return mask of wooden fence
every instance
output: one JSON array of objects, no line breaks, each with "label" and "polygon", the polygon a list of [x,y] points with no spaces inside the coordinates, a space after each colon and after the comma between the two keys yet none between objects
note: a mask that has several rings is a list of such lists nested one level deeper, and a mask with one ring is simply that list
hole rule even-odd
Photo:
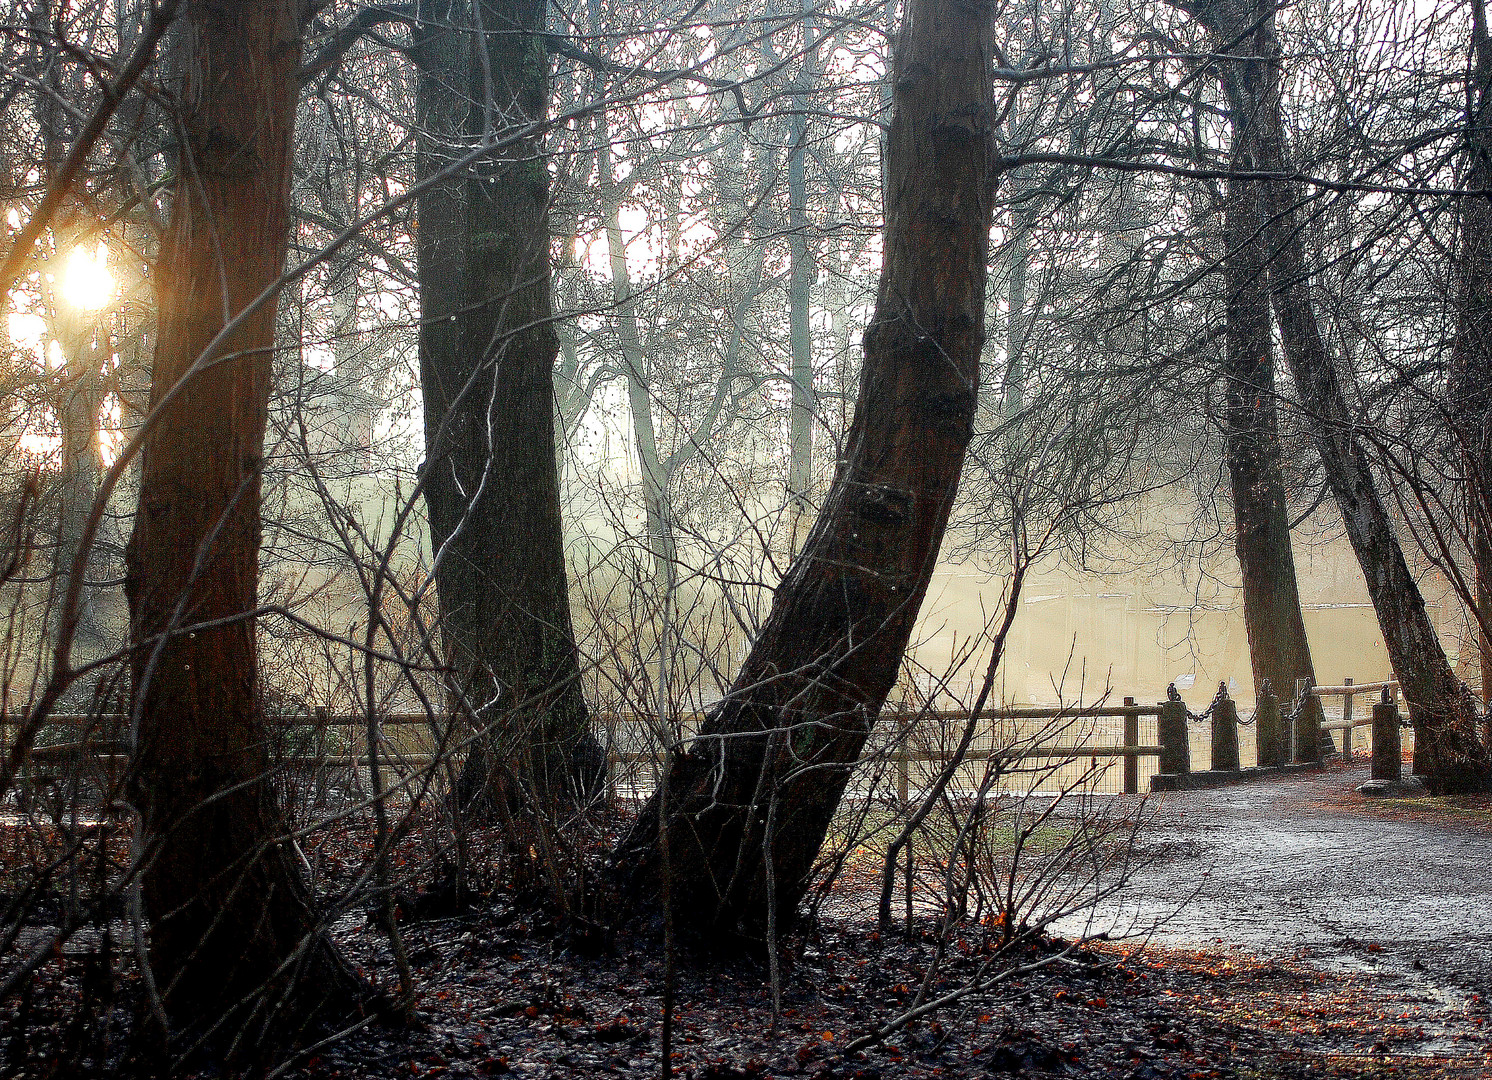
[{"label": "wooden fence", "polygon": [[[1128,795],[1140,792],[1140,758],[1159,758],[1161,774],[1191,773],[1188,719],[1199,720],[1216,712],[1217,700],[1201,717],[1188,712],[1180,696],[1168,687],[1168,700],[1148,706],[1126,696],[1121,705],[1018,707],[985,710],[982,721],[1077,721],[1102,718],[1122,718],[1121,741],[975,747],[963,756],[971,764],[995,758],[1048,761],[1122,759],[1122,791]],[[97,716],[58,714],[47,719],[48,727],[76,732],[78,739],[33,748],[26,757],[33,779],[43,781],[86,757],[107,775],[125,767],[129,748],[118,738],[81,738],[85,729],[116,733],[126,718],[116,714]],[[967,713],[887,711],[881,715],[882,727],[900,733],[889,755],[900,800],[909,801],[913,764],[946,765],[952,757],[949,747],[919,748],[908,734],[908,728],[956,730],[968,720]],[[1373,724],[1371,717],[1359,718],[1353,710],[1358,695],[1388,691],[1396,695],[1399,686],[1394,680],[1356,684],[1347,678],[1341,686],[1297,686],[1291,713],[1299,714],[1302,696],[1343,698],[1343,720],[1324,723],[1321,730],[1344,732],[1344,758],[1352,760],[1352,730]],[[307,728],[318,734],[333,729],[364,729],[367,717],[316,709],[312,713],[274,716],[281,730]],[[370,763],[365,750],[351,753],[305,752],[282,754],[275,759],[282,765],[301,768],[331,767],[366,770]],[[433,753],[392,749],[379,754],[379,768],[404,773],[430,767],[437,759]],[[397,712],[378,716],[381,728],[428,727],[450,723],[450,716]],[[612,765],[660,764],[662,752],[655,745],[631,750],[613,747],[608,756]],[[8,753],[22,717],[0,716],[0,751]],[[599,714],[596,719],[603,727],[621,724],[645,725],[646,718],[627,714]],[[1157,739],[1152,743],[1140,742],[1140,719],[1154,717],[1157,722]],[[1211,761],[1212,770],[1238,769],[1238,762]],[[681,718],[685,727],[698,726],[700,715]],[[1292,724],[1291,757],[1300,757]],[[1232,738],[1236,760],[1236,727]],[[1215,732],[1214,754],[1219,743]]]},{"label": "wooden fence", "polygon": [[[1122,718],[1122,741],[1117,744],[1083,743],[970,748],[963,760],[974,764],[995,757],[1013,760],[1122,759],[1122,782],[1125,793],[1139,792],[1140,758],[1161,756],[1163,746],[1140,742],[1140,719],[1159,716],[1164,704],[1144,705],[1127,696],[1120,705],[985,709],[980,719],[990,721],[1080,721],[1090,718]],[[108,775],[126,764],[129,746],[118,738],[100,737],[82,738],[83,731],[117,732],[127,718],[121,715],[58,714],[48,718],[46,726],[75,734],[71,740],[31,748],[26,759],[36,779],[45,779],[87,757]],[[914,747],[910,738],[900,737],[889,753],[900,797],[905,801],[909,794],[911,765],[921,763],[942,766],[951,759],[951,750]],[[366,716],[335,714],[319,708],[312,713],[271,716],[281,729],[309,728],[318,733],[335,729],[364,730]],[[968,714],[925,711],[888,711],[881,714],[881,728],[905,733],[911,725],[923,730],[943,725],[962,727]],[[366,749],[351,753],[301,752],[278,755],[275,760],[283,766],[367,769],[370,765]],[[379,768],[405,772],[429,767],[437,759],[433,753],[392,749],[379,753]],[[424,727],[449,724],[450,715],[394,712],[380,715],[377,720],[381,728]],[[661,764],[661,749],[653,745],[642,749],[612,748],[607,758],[612,765]],[[8,753],[21,716],[0,716],[0,752]],[[602,727],[624,724],[642,726],[648,721],[639,715],[601,714],[595,718]],[[680,718],[685,728],[697,726],[703,717],[696,714]]]},{"label": "wooden fence", "polygon": [[1353,758],[1353,730],[1358,727],[1372,727],[1371,709],[1360,715],[1355,713],[1356,697],[1361,694],[1381,694],[1387,690],[1391,700],[1397,705],[1399,694],[1399,684],[1397,680],[1387,680],[1358,684],[1351,678],[1345,678],[1342,685],[1328,686],[1305,685],[1304,679],[1297,686],[1297,697],[1304,693],[1320,699],[1339,696],[1342,700],[1343,720],[1324,723],[1321,728],[1326,731],[1341,731],[1343,739],[1342,755],[1343,760],[1350,763]]}]

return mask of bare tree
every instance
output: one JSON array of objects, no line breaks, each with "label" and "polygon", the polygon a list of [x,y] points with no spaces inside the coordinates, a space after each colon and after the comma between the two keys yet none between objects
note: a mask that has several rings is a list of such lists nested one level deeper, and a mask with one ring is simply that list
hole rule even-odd
[{"label": "bare tree", "polygon": [[916,0],[907,10],[897,45],[887,167],[885,254],[874,319],[867,331],[856,418],[824,508],[778,591],[769,618],[729,692],[688,748],[671,756],[667,777],[614,856],[637,896],[653,895],[664,882],[675,918],[700,928],[760,932],[767,921],[793,912],[852,769],[891,687],[930,577],[955,495],[976,408],[992,198],[992,12],[987,4],[944,0]]},{"label": "bare tree", "polygon": [[142,891],[152,923],[150,957],[156,986],[174,1023],[213,1022],[266,987],[287,987],[306,1006],[351,983],[316,925],[269,779],[255,640],[262,456],[269,397],[275,304],[289,224],[290,154],[300,52],[299,8],[290,1],[243,6],[198,1],[187,5],[183,37],[189,50],[183,83],[179,176],[158,270],[159,327],[151,401],[155,422],[144,443],[138,514],[127,553],[137,745],[133,797],[139,816],[138,847],[146,856]]},{"label": "bare tree", "polygon": [[[419,199],[420,346],[427,454],[422,475],[434,546],[442,628],[455,698],[471,711],[482,735],[473,742],[458,797],[464,804],[493,811],[495,800],[519,799],[514,781],[547,806],[564,795],[593,790],[605,767],[588,732],[564,563],[554,432],[553,366],[558,349],[550,296],[549,178],[538,140],[548,104],[548,57],[543,37],[545,2],[434,3],[422,9],[412,52],[419,70],[419,177],[435,181]],[[514,136],[503,149],[467,168],[451,165],[477,141],[500,132]]]},{"label": "bare tree", "polygon": [[[1363,572],[1388,652],[1414,718],[1421,763],[1433,791],[1479,790],[1492,780],[1492,759],[1476,733],[1477,711],[1469,691],[1453,671],[1427,613],[1421,590],[1405,559],[1322,334],[1309,293],[1299,190],[1286,180],[1262,180],[1262,203],[1271,296],[1298,395],[1329,485]],[[1220,49],[1242,50],[1261,61],[1249,67],[1250,82],[1241,84],[1236,116],[1248,116],[1250,156],[1257,170],[1283,172],[1288,166],[1281,110],[1281,68],[1272,12],[1253,3],[1193,3],[1189,9],[1212,33]]]},{"label": "bare tree", "polygon": [[[1458,295],[1457,323],[1452,351],[1449,396],[1450,415],[1467,460],[1468,489],[1466,494],[1474,571],[1477,633],[1484,703],[1492,692],[1492,579],[1492,199],[1478,195],[1460,200],[1459,247],[1456,260]],[[1492,41],[1483,0],[1470,0],[1473,19],[1466,100],[1466,158],[1462,183],[1472,191],[1492,191],[1492,80]],[[1492,726],[1484,729],[1484,739],[1492,745]]]},{"label": "bare tree", "polygon": [[[1245,623],[1255,688],[1268,681],[1278,695],[1292,694],[1300,679],[1315,679],[1298,590],[1280,442],[1273,336],[1264,244],[1265,217],[1259,184],[1235,177],[1227,179],[1224,201],[1222,276],[1225,284],[1225,411],[1226,459],[1234,512],[1234,545],[1241,574]],[[1254,168],[1254,113],[1266,60],[1253,58],[1221,63],[1219,71],[1233,126],[1232,166],[1242,173]],[[1321,710],[1318,699],[1310,698],[1300,724],[1294,755],[1303,762],[1319,758]],[[1288,737],[1279,745],[1259,747],[1260,763],[1281,763],[1291,755]]]}]

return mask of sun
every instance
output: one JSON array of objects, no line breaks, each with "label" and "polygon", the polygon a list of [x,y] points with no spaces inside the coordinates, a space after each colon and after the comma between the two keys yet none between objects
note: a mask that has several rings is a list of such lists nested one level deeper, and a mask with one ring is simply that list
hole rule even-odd
[{"label": "sun", "polygon": [[106,307],[114,298],[116,282],[107,265],[107,246],[100,241],[95,254],[91,255],[81,246],[74,248],[67,257],[60,283],[62,296],[69,303],[80,310],[95,311]]}]

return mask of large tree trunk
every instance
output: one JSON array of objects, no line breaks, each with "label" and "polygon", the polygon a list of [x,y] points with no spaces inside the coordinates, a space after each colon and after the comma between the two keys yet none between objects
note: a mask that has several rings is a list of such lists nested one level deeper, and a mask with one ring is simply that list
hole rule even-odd
[{"label": "large tree trunk", "polygon": [[[1460,246],[1457,260],[1458,316],[1449,387],[1450,411],[1466,464],[1467,482],[1466,499],[1473,566],[1483,700],[1492,700],[1492,585],[1492,198],[1474,197],[1460,200]],[[1468,155],[1462,185],[1472,190],[1492,188],[1492,82],[1492,38],[1489,34],[1483,0],[1472,0],[1473,31],[1466,125]],[[1483,741],[1492,741],[1492,725],[1484,726]]]},{"label": "large tree trunk", "polygon": [[[1476,735],[1476,702],[1450,666],[1399,544],[1368,459],[1356,435],[1355,422],[1316,320],[1297,211],[1300,199],[1296,186],[1284,181],[1261,181],[1269,287],[1300,403],[1349,538],[1361,566],[1389,656],[1414,719],[1417,753],[1432,792],[1482,790],[1492,779],[1492,759]],[[1281,116],[1279,47],[1269,9],[1255,0],[1204,0],[1188,6],[1222,44],[1231,43],[1241,54],[1265,59],[1240,69],[1250,78],[1240,79],[1242,102],[1251,115],[1253,167],[1283,171],[1287,162]]]},{"label": "large tree trunk", "polygon": [[[1263,240],[1264,221],[1258,184],[1232,179],[1227,185],[1224,234],[1226,412],[1225,417],[1226,454],[1235,520],[1235,549],[1241,572],[1245,621],[1256,691],[1267,681],[1278,697],[1293,695],[1298,679],[1315,679],[1301,609],[1281,464],[1270,307]],[[1224,76],[1233,113],[1235,167],[1245,168],[1252,157],[1251,113],[1239,84],[1258,84],[1257,59],[1230,63]],[[1296,760],[1309,761],[1320,757],[1320,700],[1309,698],[1296,747]],[[1288,737],[1278,746],[1259,746],[1259,764],[1281,764],[1289,755]]]},{"label": "large tree trunk", "polygon": [[281,272],[288,234],[291,139],[298,91],[299,5],[291,0],[250,4],[195,0],[187,6],[189,61],[185,66],[182,169],[158,268],[159,329],[150,402],[161,413],[144,444],[138,510],[127,556],[135,702],[139,731],[133,798],[140,815],[141,847],[152,854],[143,873],[143,895],[151,921],[150,965],[173,1022],[188,1023],[219,1017],[257,987],[298,983],[303,990],[325,989],[342,975],[310,916],[269,778],[266,726],[258,695],[255,627],[263,441],[267,421],[275,304],[264,303],[207,354],[226,317],[240,314]]},{"label": "large tree trunk", "polygon": [[[589,731],[569,604],[555,448],[553,371],[557,348],[551,301],[547,175],[537,136],[526,136],[433,186],[419,201],[420,356],[426,432],[425,494],[434,549],[444,647],[456,694],[468,703],[486,734],[474,741],[460,785],[465,806],[490,811],[498,798],[517,798],[514,781],[542,804],[594,790],[605,768]],[[448,1],[427,3],[415,32],[414,56],[418,66],[419,176],[432,177],[479,140],[538,121],[548,108],[548,59],[543,43],[545,0]]]},{"label": "large tree trunk", "polygon": [[992,9],[986,0],[911,0],[896,48],[894,110],[888,142],[884,261],[874,318],[867,330],[858,405],[840,466],[819,518],[777,592],[771,614],[731,690],[687,750],[670,758],[666,808],[655,794],[616,853],[617,864],[637,897],[656,897],[666,871],[676,920],[700,930],[757,933],[767,923],[769,894],[785,924],[801,898],[831,818],[877,716],[891,688],[937,557],[971,431],[977,395],[993,185],[990,131],[992,104]]}]

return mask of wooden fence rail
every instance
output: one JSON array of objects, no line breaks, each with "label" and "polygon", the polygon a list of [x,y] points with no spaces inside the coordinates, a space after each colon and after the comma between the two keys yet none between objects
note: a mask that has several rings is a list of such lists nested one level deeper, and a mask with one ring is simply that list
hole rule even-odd
[{"label": "wooden fence rail", "polygon": [[1382,715],[1375,721],[1375,708],[1369,708],[1363,717],[1355,715],[1355,699],[1358,694],[1377,694],[1380,698],[1379,705],[1391,704],[1397,718],[1400,689],[1399,681],[1393,679],[1357,684],[1350,678],[1345,678],[1342,685],[1330,686],[1298,685],[1296,695],[1307,694],[1318,698],[1341,697],[1343,701],[1343,720],[1323,723],[1322,731],[1341,731],[1343,743],[1341,754],[1344,762],[1351,763],[1354,755],[1353,732],[1356,727],[1367,727],[1371,729],[1370,753],[1375,763],[1374,779],[1390,779],[1376,774],[1384,768],[1381,763],[1389,758],[1398,759],[1399,738],[1396,731],[1393,735],[1391,747],[1378,744],[1388,738],[1389,730]]},{"label": "wooden fence rail", "polygon": [[[969,750],[963,759],[972,763],[1003,757],[1012,760],[1046,760],[1123,758],[1122,785],[1125,794],[1139,793],[1139,759],[1164,755],[1165,746],[1140,742],[1139,719],[1159,716],[1165,704],[1143,705],[1128,696],[1121,705],[990,708],[981,713],[980,720],[1081,720],[1091,718],[1123,718],[1123,732],[1120,744],[1079,743]],[[26,757],[37,766],[62,766],[89,755],[105,768],[126,764],[128,747],[115,738],[34,747]],[[918,749],[903,737],[889,757],[897,773],[898,794],[904,803],[908,798],[912,763],[944,765],[952,758],[949,749]],[[366,715],[334,714],[323,708],[307,714],[276,714],[269,718],[287,728],[361,728],[367,723]],[[962,724],[968,720],[968,713],[926,710],[917,712],[887,711],[880,716],[883,724],[903,732],[909,727]],[[277,759],[282,766],[368,768],[368,755],[364,753],[293,753]],[[93,726],[115,732],[128,718],[121,714],[57,714],[48,718],[47,725],[61,729]],[[382,727],[412,727],[450,724],[453,715],[418,712],[383,713],[376,719]],[[430,753],[380,753],[380,767],[409,770],[427,768],[438,759]],[[658,764],[662,759],[658,749],[628,750],[613,748],[607,758],[613,765]],[[8,750],[11,740],[8,734],[25,722],[23,716],[0,716],[0,750]],[[596,714],[599,724],[642,724],[651,719],[639,714]],[[678,718],[685,727],[699,724],[704,714],[691,714]]]},{"label": "wooden fence rail", "polygon": [[[1123,733],[1118,743],[1072,743],[972,749],[963,756],[971,763],[1002,757],[1012,760],[1122,759],[1122,792],[1135,795],[1139,790],[1139,760],[1144,757],[1159,758],[1162,773],[1191,773],[1187,707],[1173,688],[1168,688],[1168,700],[1154,705],[1139,704],[1134,697],[1125,697],[1120,705],[1103,703],[1085,707],[1011,707],[984,710],[979,719],[990,721],[1074,721],[1092,718],[1122,718]],[[890,756],[901,801],[909,801],[912,764],[946,765],[951,758],[948,748],[917,748],[906,734],[909,728],[954,727],[968,721],[967,712],[927,711],[889,711],[882,714],[883,724],[903,734]],[[1394,679],[1355,684],[1350,677],[1340,685],[1298,684],[1290,715],[1299,716],[1304,697],[1343,699],[1343,719],[1322,724],[1321,730],[1343,732],[1343,760],[1353,759],[1353,729],[1375,725],[1372,716],[1355,714],[1356,697],[1374,693],[1397,701],[1399,685]],[[27,757],[36,766],[60,766],[90,755],[102,765],[121,766],[127,761],[128,747],[115,738],[37,746]],[[1214,728],[1212,772],[1238,772],[1236,708],[1217,709],[1218,701],[1199,719],[1211,716]],[[308,714],[281,714],[270,717],[284,728],[363,728],[366,715],[332,713],[319,707]],[[299,767],[368,768],[367,753],[298,752],[280,757],[280,764]],[[377,716],[377,723],[386,728],[450,725],[453,715],[395,711]],[[94,725],[110,732],[126,721],[124,715],[59,714],[48,718],[48,725],[67,729]],[[429,768],[438,758],[429,752],[407,753],[392,749],[380,757],[381,767],[403,770]],[[662,753],[656,748],[630,750],[613,747],[608,760],[615,765],[659,764]],[[600,713],[595,717],[602,727],[623,724],[644,725],[653,718],[634,713]],[[1297,724],[1285,734],[1289,760],[1320,759],[1314,748],[1299,754]],[[19,716],[0,716],[0,750],[10,746],[8,734],[24,721]],[[1141,743],[1139,725],[1143,717],[1157,718],[1159,738],[1153,743]],[[697,713],[676,718],[688,730],[704,718]],[[1218,753],[1232,744],[1231,756],[1225,761],[1216,760]],[[1233,727],[1219,739],[1219,724]],[[1220,690],[1219,701],[1227,701],[1226,693]]]}]

